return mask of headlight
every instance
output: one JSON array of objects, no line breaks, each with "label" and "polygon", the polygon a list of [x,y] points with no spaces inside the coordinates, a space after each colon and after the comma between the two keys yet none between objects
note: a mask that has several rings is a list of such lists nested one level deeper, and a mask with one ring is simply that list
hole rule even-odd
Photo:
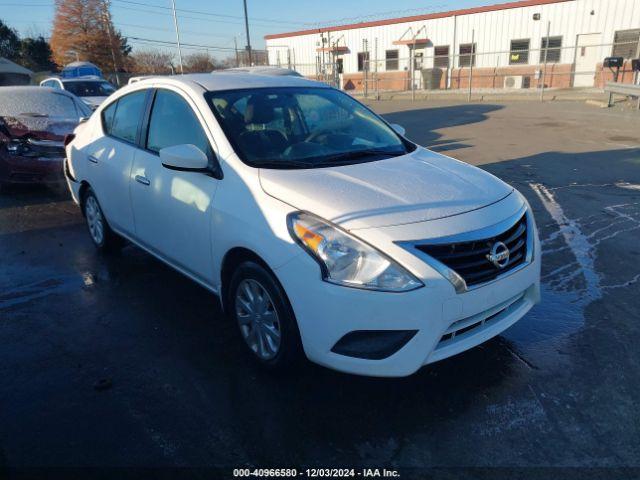
[{"label": "headlight", "polygon": [[381,252],[336,226],[313,215],[305,212],[296,212],[288,215],[288,224],[290,233],[295,240],[321,265],[323,280],[340,285],[365,289],[398,292],[412,291],[425,285],[405,269]]},{"label": "headlight", "polygon": [[29,150],[29,146],[27,142],[21,140],[13,139],[8,142],[6,147],[9,154],[19,156],[17,155],[22,155],[26,154]]}]

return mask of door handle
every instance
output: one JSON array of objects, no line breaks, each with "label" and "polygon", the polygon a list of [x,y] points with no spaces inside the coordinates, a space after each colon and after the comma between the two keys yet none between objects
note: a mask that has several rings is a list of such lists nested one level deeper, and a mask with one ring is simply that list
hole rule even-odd
[{"label": "door handle", "polygon": [[91,155],[90,156],[89,154],[88,159],[91,163],[97,164],[98,163],[98,159],[95,157]]},{"label": "door handle", "polygon": [[150,181],[145,177],[143,176],[137,175],[136,174],[135,179],[137,182],[147,186],[150,185]]}]

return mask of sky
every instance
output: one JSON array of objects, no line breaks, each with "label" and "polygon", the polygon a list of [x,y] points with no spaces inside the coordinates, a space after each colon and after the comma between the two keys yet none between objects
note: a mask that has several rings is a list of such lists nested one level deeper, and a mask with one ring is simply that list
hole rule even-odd
[{"label": "sky", "polygon": [[[264,35],[339,24],[450,10],[497,3],[502,3],[507,0],[395,0],[391,3],[387,0],[348,1],[338,0],[247,0],[250,22],[250,35],[253,48],[264,48]],[[232,57],[234,50],[234,37],[239,48],[243,48],[246,43],[244,28],[242,0],[175,0],[184,54],[205,50],[219,58]],[[174,51],[175,34],[171,9],[171,0],[110,0],[112,17],[115,25],[129,41],[133,49],[158,49]],[[0,19],[24,36],[42,35],[49,38],[54,14],[54,0],[0,0]]]}]

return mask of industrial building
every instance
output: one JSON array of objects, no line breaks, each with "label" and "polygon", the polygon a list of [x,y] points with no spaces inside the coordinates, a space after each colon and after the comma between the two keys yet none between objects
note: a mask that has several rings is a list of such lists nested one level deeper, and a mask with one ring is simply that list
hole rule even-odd
[{"label": "industrial building", "polygon": [[484,88],[541,88],[598,87],[614,78],[615,71],[603,67],[604,57],[622,57],[624,62],[617,76],[618,81],[628,83],[638,82],[638,74],[632,70],[632,59],[640,58],[640,0],[525,0],[520,1],[460,10],[365,22],[268,35],[265,38],[270,64],[291,67],[308,77],[330,82],[346,90],[376,89],[381,90],[435,89]]}]

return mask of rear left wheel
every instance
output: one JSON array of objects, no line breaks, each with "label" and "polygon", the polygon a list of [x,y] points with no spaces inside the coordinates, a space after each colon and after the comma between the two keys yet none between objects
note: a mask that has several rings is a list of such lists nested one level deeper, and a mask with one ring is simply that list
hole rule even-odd
[{"label": "rear left wheel", "polygon": [[92,241],[97,248],[102,251],[112,251],[117,250],[123,246],[123,239],[111,230],[105,218],[96,196],[90,187],[85,195],[83,205],[84,212],[87,225]]}]

